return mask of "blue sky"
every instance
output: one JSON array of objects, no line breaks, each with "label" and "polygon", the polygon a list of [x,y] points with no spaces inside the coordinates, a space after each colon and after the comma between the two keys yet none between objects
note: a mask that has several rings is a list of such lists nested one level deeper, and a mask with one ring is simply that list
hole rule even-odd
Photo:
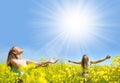
[{"label": "blue sky", "polygon": [[[0,62],[5,62],[7,57],[7,54],[10,48],[15,45],[21,47],[24,51],[23,55],[25,58],[29,58],[33,60],[37,60],[37,61],[41,58],[39,57],[44,57],[47,59],[51,57],[55,57],[66,60],[70,59],[78,61],[81,60],[82,55],[84,54],[88,54],[91,59],[97,59],[105,57],[105,55],[109,54],[113,57],[112,58],[116,56],[116,54],[120,54],[120,36],[119,38],[120,32],[120,7],[119,5],[120,1],[118,0],[106,0],[102,1],[96,0],[18,0],[20,1],[12,0],[1,0],[0,3],[0,57]],[[81,11],[83,15],[79,18],[83,20],[76,19],[77,15],[81,14]],[[84,24],[80,25],[79,24],[80,23],[75,20],[78,20]],[[78,27],[83,27],[86,29],[78,29]],[[106,63],[111,61],[112,60],[107,60]],[[76,26],[77,24],[80,26]]]}]

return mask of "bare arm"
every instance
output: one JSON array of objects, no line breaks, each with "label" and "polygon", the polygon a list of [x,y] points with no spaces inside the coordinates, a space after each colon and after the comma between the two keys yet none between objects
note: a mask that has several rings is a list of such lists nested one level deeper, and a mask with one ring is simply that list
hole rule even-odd
[{"label": "bare arm", "polygon": [[91,60],[90,63],[93,64],[99,63],[105,61],[105,60],[110,58],[112,56],[108,55],[104,58],[99,60]]},{"label": "bare arm", "polygon": [[53,64],[57,62],[59,60],[55,58],[51,58],[51,59],[46,61],[40,62],[30,61],[32,60],[27,60],[27,63],[35,63],[36,64],[36,68],[37,67],[41,66],[44,67],[48,66],[49,63]]},{"label": "bare arm", "polygon": [[75,64],[81,64],[81,62],[77,62],[69,60],[67,61]]}]

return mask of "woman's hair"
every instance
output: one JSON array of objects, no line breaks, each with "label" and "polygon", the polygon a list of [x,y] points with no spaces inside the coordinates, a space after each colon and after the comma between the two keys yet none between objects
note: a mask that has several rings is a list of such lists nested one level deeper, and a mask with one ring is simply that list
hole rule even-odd
[{"label": "woman's hair", "polygon": [[17,55],[22,54],[23,50],[20,48],[16,46],[13,46],[10,50],[8,54],[7,63],[7,65],[11,67],[12,69],[12,65],[10,61],[12,59],[18,59]]},{"label": "woman's hair", "polygon": [[83,69],[86,69],[88,65],[89,59],[87,55],[85,53],[82,58],[82,62],[81,60],[82,63],[81,64]]}]

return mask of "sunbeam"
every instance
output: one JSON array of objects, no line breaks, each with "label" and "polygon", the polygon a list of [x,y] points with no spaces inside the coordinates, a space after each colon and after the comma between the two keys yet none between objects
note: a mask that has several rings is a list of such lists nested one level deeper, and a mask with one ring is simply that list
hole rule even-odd
[{"label": "sunbeam", "polygon": [[[105,18],[110,18],[110,17],[106,15],[112,11],[106,11],[106,10],[109,6],[110,5],[105,5],[107,2],[107,0],[100,3],[98,3],[94,1],[83,0],[79,0],[71,1],[73,0],[68,1],[61,0],[61,1],[49,2],[49,4],[42,3],[42,6],[39,2],[37,10],[36,15],[38,18],[36,18],[36,21],[33,21],[34,26],[37,27],[38,27],[36,32],[37,34],[37,39],[41,41],[41,42],[45,42],[44,43],[41,48],[41,50],[43,50],[47,51],[52,49],[53,50],[59,55],[63,55],[65,57],[69,55],[70,54],[75,54],[79,53],[80,54],[89,53],[93,51],[93,49],[99,50],[102,49],[106,49],[106,44],[111,42],[110,38],[115,39],[111,36],[112,37],[107,37],[111,34],[111,30],[109,28],[109,30],[107,29],[108,27],[116,25],[116,24],[110,22]],[[103,47],[99,47],[98,49],[98,45],[104,45]],[[109,47],[107,48],[108,50],[109,48]],[[40,40],[45,40],[43,41]],[[114,42],[116,41],[111,41]],[[103,6],[104,4],[104,8]]]}]

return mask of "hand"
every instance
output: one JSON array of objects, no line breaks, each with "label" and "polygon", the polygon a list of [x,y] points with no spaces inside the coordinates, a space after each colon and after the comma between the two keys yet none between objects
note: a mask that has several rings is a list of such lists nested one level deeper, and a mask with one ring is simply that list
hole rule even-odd
[{"label": "hand", "polygon": [[73,62],[70,60],[68,60],[68,62]]},{"label": "hand", "polygon": [[59,60],[55,58],[52,58],[48,61],[53,64],[57,62]]},{"label": "hand", "polygon": [[108,55],[107,54],[106,59],[108,59],[112,56]]}]

